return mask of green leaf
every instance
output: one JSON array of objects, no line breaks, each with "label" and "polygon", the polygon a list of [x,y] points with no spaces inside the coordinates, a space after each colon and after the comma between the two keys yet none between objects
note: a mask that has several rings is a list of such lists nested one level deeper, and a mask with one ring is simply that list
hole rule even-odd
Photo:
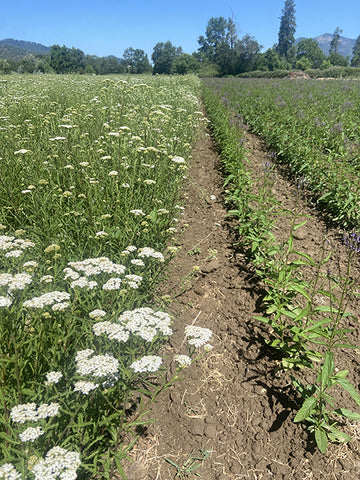
[{"label": "green leaf", "polygon": [[328,441],[327,434],[322,430],[317,428],[315,431],[315,437],[316,443],[321,453],[325,453],[325,452],[327,448]]},{"label": "green leaf", "polygon": [[269,324],[271,323],[271,319],[270,319],[266,317],[254,317],[255,319],[265,323]]},{"label": "green leaf", "polygon": [[123,468],[121,464],[119,459],[115,457],[115,461],[118,472],[124,480],[127,480],[127,477]]},{"label": "green leaf", "polygon": [[347,442],[351,440],[351,436],[337,429],[333,426],[329,425],[325,427],[328,431],[328,436],[331,441],[343,443]]},{"label": "green leaf", "polygon": [[312,258],[311,256],[305,253],[300,251],[294,250],[293,253],[308,260],[308,264],[311,265],[315,266],[316,264],[316,263]]},{"label": "green leaf", "polygon": [[347,374],[348,376],[349,371],[347,370],[343,370],[338,372],[337,372],[335,376],[334,377],[335,379],[340,378],[346,378]]},{"label": "green leaf", "polygon": [[341,408],[334,410],[334,412],[341,416],[348,418],[352,420],[356,420],[359,421],[360,419],[360,414],[349,410],[344,408]]},{"label": "green leaf", "polygon": [[325,387],[324,386],[328,384],[329,378],[332,374],[334,370],[333,352],[326,352],[324,362],[321,370],[320,377],[321,385],[323,389]]},{"label": "green leaf", "polygon": [[[334,312],[334,309],[326,305],[321,305],[323,306],[318,306],[313,309],[314,313],[317,312],[327,312],[325,313],[331,312],[329,313]],[[336,310],[335,311],[336,313]]]},{"label": "green leaf", "polygon": [[305,330],[305,332],[312,332],[312,331],[317,329],[320,327],[329,323],[331,323],[331,319],[325,318],[324,318],[308,327]]},{"label": "green leaf", "polygon": [[335,343],[334,348],[343,348],[354,349],[358,349],[359,347],[359,346],[348,344],[336,344]]},{"label": "green leaf", "polygon": [[288,289],[288,290],[293,291],[295,291],[299,293],[304,297],[310,301],[310,297],[306,290],[301,286],[296,284],[292,284]]},{"label": "green leaf", "polygon": [[336,378],[336,383],[337,383],[343,387],[351,396],[354,399],[358,406],[360,406],[360,395],[358,391],[355,388],[347,379],[343,378]]},{"label": "green leaf", "polygon": [[299,228],[307,223],[307,220],[306,220],[301,223],[300,224],[296,224],[293,229],[295,231]]},{"label": "green leaf", "polygon": [[271,305],[269,306],[271,307],[267,308],[266,312],[269,316],[272,312],[273,313],[277,310],[277,306],[275,305]]},{"label": "green leaf", "polygon": [[302,406],[296,415],[293,421],[296,423],[296,422],[300,422],[306,419],[310,416],[316,405],[317,401],[315,397],[311,396],[305,400]]}]

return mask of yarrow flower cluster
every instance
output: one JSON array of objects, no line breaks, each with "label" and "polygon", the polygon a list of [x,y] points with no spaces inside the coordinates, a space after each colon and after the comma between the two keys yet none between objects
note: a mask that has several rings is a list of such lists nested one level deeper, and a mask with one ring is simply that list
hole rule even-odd
[{"label": "yarrow flower cluster", "polygon": [[66,480],[75,480],[77,477],[76,471],[81,463],[79,453],[69,451],[60,447],[54,447],[46,454],[45,458],[36,463],[31,472],[35,475],[35,480],[55,480],[59,479]]},{"label": "yarrow flower cluster", "polygon": [[17,472],[17,471],[14,466],[10,463],[5,463],[4,465],[0,466],[0,479],[7,480],[21,480],[21,474]]},{"label": "yarrow flower cluster", "polygon": [[121,278],[111,278],[103,285],[103,289],[106,290],[117,290],[121,288],[122,280]]},{"label": "yarrow flower cluster", "polygon": [[138,360],[132,363],[130,366],[135,372],[135,373],[156,372],[160,367],[162,363],[162,358],[158,356],[152,355],[148,355],[150,356],[145,356]]},{"label": "yarrow flower cluster", "polygon": [[146,214],[140,209],[132,209],[134,210],[130,210],[130,213],[134,214],[136,216],[143,216]]},{"label": "yarrow flower cluster", "polygon": [[10,297],[0,296],[0,307],[7,307],[11,306],[12,302],[12,299]]},{"label": "yarrow flower cluster", "polygon": [[51,371],[46,374],[46,378],[45,385],[48,386],[58,383],[63,376],[63,374],[59,371]]},{"label": "yarrow flower cluster", "polygon": [[26,430],[19,434],[19,437],[22,442],[32,441],[32,442],[36,440],[37,438],[45,433],[42,429],[41,427],[30,427],[26,429]]},{"label": "yarrow flower cluster", "polygon": [[212,336],[212,332],[210,329],[193,325],[185,326],[185,334],[189,345],[192,345],[198,348],[207,344]]},{"label": "yarrow flower cluster", "polygon": [[11,409],[10,415],[13,422],[23,424],[29,421],[38,421],[49,417],[53,417],[57,415],[60,407],[58,403],[53,402],[49,404],[41,404],[38,408],[36,403],[19,404]]},{"label": "yarrow flower cluster", "polygon": [[192,362],[191,358],[187,355],[183,355],[179,354],[177,355],[175,355],[174,359],[178,364],[180,368],[186,368],[190,366]]},{"label": "yarrow flower cluster", "polygon": [[0,286],[7,286],[9,294],[16,290],[22,290],[28,285],[32,283],[32,278],[30,274],[24,273],[18,273],[13,275],[9,273],[0,274]]},{"label": "yarrow flower cluster", "polygon": [[98,275],[102,273],[117,274],[122,274],[126,271],[126,267],[120,264],[116,264],[114,263],[106,257],[100,257],[96,258],[92,258],[81,261],[73,262],[69,262],[68,264],[70,268],[63,270],[67,277],[74,269],[78,272],[83,272],[87,276],[94,275]]},{"label": "yarrow flower cluster", "polygon": [[107,335],[109,339],[125,342],[128,340],[130,334],[136,335],[149,342],[153,341],[155,337],[159,335],[168,336],[172,334],[171,323],[172,323],[171,318],[166,312],[154,312],[150,307],[144,307],[130,311],[126,311],[118,317],[118,322],[113,322],[107,321],[99,322],[93,325],[94,335],[99,336],[103,334]]},{"label": "yarrow flower cluster", "polygon": [[117,374],[119,367],[119,361],[111,355],[108,354],[104,355],[96,355],[92,357],[90,356],[95,352],[91,349],[87,349],[78,352],[75,358],[77,365],[77,372],[82,375],[90,375],[96,377],[98,377]]},{"label": "yarrow flower cluster", "polygon": [[92,382],[83,381],[79,381],[74,383],[74,391],[78,391],[86,395],[87,395],[93,390],[97,388],[98,388],[99,385]]},{"label": "yarrow flower cluster", "polygon": [[119,324],[131,333],[140,337],[147,341],[152,341],[157,335],[161,334],[165,336],[170,336],[173,332],[170,326],[172,322],[170,315],[165,312],[160,312],[162,311],[155,312],[149,307],[144,307],[129,311],[125,311],[118,319]]},{"label": "yarrow flower cluster", "polygon": [[17,250],[21,249],[21,251],[35,246],[35,244],[29,240],[22,239],[12,236],[0,235],[0,250]]},{"label": "yarrow flower cluster", "polygon": [[53,305],[70,299],[70,294],[66,292],[60,291],[52,291],[54,292],[49,292],[42,295],[38,297],[33,298],[24,302],[24,307],[29,308],[42,308],[49,305]]},{"label": "yarrow flower cluster", "polygon": [[95,281],[91,281],[86,277],[79,277],[79,278],[75,280],[70,284],[71,288],[77,288],[75,287],[81,288],[85,288],[89,290],[93,290],[92,289],[97,287],[98,285],[99,284]]},{"label": "yarrow flower cluster", "polygon": [[171,161],[177,164],[182,164],[186,163],[185,159],[182,157],[178,156],[171,158]]},{"label": "yarrow flower cluster", "polygon": [[93,319],[97,319],[106,316],[106,312],[104,310],[98,309],[96,309],[89,313],[89,317]]},{"label": "yarrow flower cluster", "polygon": [[160,262],[164,262],[164,256],[160,252],[156,252],[153,248],[149,247],[144,247],[138,250],[138,257],[142,258],[146,257],[150,257],[158,259]]},{"label": "yarrow flower cluster", "polygon": [[93,325],[93,330],[95,335],[98,336],[105,334],[107,335],[109,339],[114,340],[126,342],[129,337],[129,332],[121,325],[107,321],[99,322]]}]

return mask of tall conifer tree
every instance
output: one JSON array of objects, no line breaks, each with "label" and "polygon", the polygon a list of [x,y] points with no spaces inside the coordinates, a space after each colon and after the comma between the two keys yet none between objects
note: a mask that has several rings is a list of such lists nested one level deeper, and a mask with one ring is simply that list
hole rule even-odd
[{"label": "tall conifer tree", "polygon": [[353,58],[351,62],[351,66],[358,67],[360,66],[360,35],[359,35],[356,40],[355,43],[352,54],[353,54]]},{"label": "tall conifer tree", "polygon": [[280,26],[279,30],[278,39],[277,51],[280,56],[287,57],[290,49],[295,43],[295,35],[296,26],[295,11],[295,2],[292,0],[286,0],[285,3],[280,20]]}]

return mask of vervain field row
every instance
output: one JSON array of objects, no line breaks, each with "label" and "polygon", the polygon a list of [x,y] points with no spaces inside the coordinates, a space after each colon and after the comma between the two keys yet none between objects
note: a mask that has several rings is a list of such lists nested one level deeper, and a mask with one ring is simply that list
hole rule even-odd
[{"label": "vervain field row", "polygon": [[359,180],[360,162],[360,125],[358,121],[360,110],[360,83],[356,80],[303,81],[266,79],[230,79],[206,79],[206,85],[210,86],[235,115],[235,120],[248,124],[252,131],[260,135],[277,155],[279,161],[285,162],[295,176],[302,176],[309,190],[316,196],[317,200],[337,222],[348,228],[359,225],[360,213],[360,184]]},{"label": "vervain field row", "polygon": [[[300,192],[309,185],[317,191],[316,179],[326,183],[327,191],[337,195],[331,188],[338,187],[355,196],[359,190],[358,182],[351,191],[351,180],[345,175],[338,178],[339,184],[330,184],[329,179],[337,167],[334,161],[330,162],[321,150],[321,143],[315,144],[308,140],[314,130],[313,125],[305,137],[306,122],[291,137],[290,132],[297,121],[286,109],[287,102],[283,100],[284,118],[280,115],[278,107],[270,100],[271,84],[255,83],[256,94],[251,93],[249,82],[239,83],[235,80],[207,81],[204,98],[212,129],[223,159],[226,174],[227,200],[231,208],[231,214],[237,218],[240,243],[246,257],[254,266],[257,280],[263,286],[265,293],[261,298],[262,315],[255,318],[269,326],[267,342],[273,351],[282,358],[283,373],[291,368],[294,373],[291,377],[294,390],[302,401],[293,422],[304,422],[321,452],[325,452],[329,441],[342,443],[352,439],[338,427],[344,419],[360,420],[360,414],[343,407],[330,390],[335,386],[344,388],[356,406],[360,408],[360,394],[347,378],[349,371],[336,368],[339,353],[345,349],[358,348],[348,338],[353,329],[349,327],[348,319],[357,317],[347,309],[350,300],[358,295],[360,238],[359,232],[352,231],[344,234],[344,266],[334,273],[328,263],[333,256],[326,238],[313,256],[296,248],[295,238],[297,230],[305,225],[304,214],[299,208]],[[296,176],[297,194],[293,208],[286,209],[280,205],[274,194],[275,175],[274,156],[265,160],[256,179],[247,161],[243,122],[244,120],[265,137],[270,145],[277,150],[284,162],[288,162]],[[357,219],[359,214],[358,208],[353,209],[353,215],[346,216],[346,205],[337,197],[342,214],[337,217],[343,227]],[[274,85],[292,105],[286,93],[294,84],[284,82],[282,91],[281,85]],[[341,163],[345,172],[355,169],[347,155]],[[354,159],[359,145],[351,133]],[[276,222],[280,217],[282,234],[280,238]],[[315,160],[323,176],[316,177]],[[342,147],[333,140],[334,150],[339,152]],[[323,117],[332,116],[323,106]],[[306,377],[298,373],[304,369],[308,370]],[[293,106],[293,112],[299,112],[299,104]],[[300,157],[302,149],[310,155]]]}]

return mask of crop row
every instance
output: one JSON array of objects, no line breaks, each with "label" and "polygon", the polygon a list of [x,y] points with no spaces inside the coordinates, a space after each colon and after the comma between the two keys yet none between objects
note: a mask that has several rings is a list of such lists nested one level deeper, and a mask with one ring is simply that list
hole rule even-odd
[{"label": "crop row", "polygon": [[294,175],[303,177],[308,188],[333,219],[345,227],[353,227],[359,224],[360,214],[360,184],[359,180],[360,162],[360,125],[358,121],[360,110],[360,83],[356,80],[298,81],[283,79],[229,79],[209,79],[205,82],[239,118],[242,122],[250,126],[253,132],[260,135],[277,155],[279,160],[287,164]]},{"label": "crop row", "polygon": [[[293,373],[290,377],[299,409],[293,418],[293,422],[304,422],[321,452],[325,452],[329,441],[342,443],[351,440],[350,436],[339,428],[345,417],[349,420],[360,420],[360,414],[342,407],[341,400],[337,399],[333,387],[341,387],[351,396],[357,407],[360,407],[360,393],[347,378],[350,372],[336,368],[339,353],[345,349],[358,348],[349,341],[351,330],[348,319],[355,316],[348,311],[349,299],[357,295],[359,284],[358,266],[360,247],[360,234],[353,232],[344,236],[345,264],[342,271],[334,273],[329,265],[332,255],[327,239],[313,256],[296,248],[296,231],[306,223],[300,204],[300,198],[304,182],[299,180],[293,209],[281,208],[274,194],[276,177],[273,164],[265,156],[261,171],[255,176],[246,157],[244,126],[238,117],[228,105],[226,99],[207,86],[204,90],[204,98],[212,129],[220,150],[226,174],[225,184],[230,212],[238,221],[239,247],[243,249],[247,261],[253,265],[254,279],[261,287],[262,292],[258,304],[261,314],[255,318],[269,327],[263,333],[264,340],[269,346],[269,354],[274,353],[282,358],[282,370],[278,374],[285,375],[290,368]],[[281,218],[281,239],[276,223]]]},{"label": "crop row", "polygon": [[[0,478],[44,479],[53,478],[109,478],[114,471],[124,476],[122,461],[136,439],[134,428],[140,424],[144,408],[169,384],[164,375],[166,362],[158,355],[159,349],[172,333],[170,315],[158,309],[165,305],[154,301],[154,288],[168,260],[177,249],[171,245],[182,208],[179,201],[193,142],[204,120],[199,108],[199,80],[195,78],[117,77],[106,78],[69,76],[13,76],[0,93],[0,144],[1,160],[0,183],[0,314]],[[185,329],[184,351],[175,358],[179,369],[189,365],[196,349],[209,342],[211,331],[193,326]]]}]

